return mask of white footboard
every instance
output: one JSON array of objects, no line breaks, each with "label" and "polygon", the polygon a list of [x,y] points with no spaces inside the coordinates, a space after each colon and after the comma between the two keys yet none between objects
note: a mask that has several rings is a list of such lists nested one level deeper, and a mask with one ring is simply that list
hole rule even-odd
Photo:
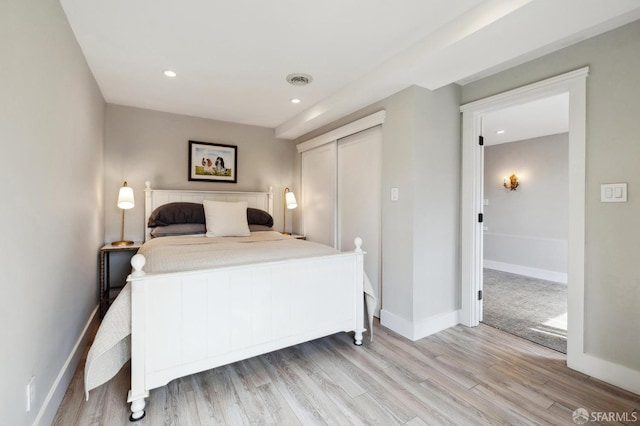
[{"label": "white footboard", "polygon": [[355,331],[355,344],[361,344],[364,329],[363,256],[358,238],[356,251],[329,256],[273,262],[200,271],[160,274],[145,274],[142,270],[145,260],[142,255],[136,255],[132,261],[134,271],[129,278],[132,288],[132,338],[131,388],[128,401],[133,403],[131,421],[144,417],[144,398],[148,397],[149,390],[166,384],[174,379],[342,331]]}]

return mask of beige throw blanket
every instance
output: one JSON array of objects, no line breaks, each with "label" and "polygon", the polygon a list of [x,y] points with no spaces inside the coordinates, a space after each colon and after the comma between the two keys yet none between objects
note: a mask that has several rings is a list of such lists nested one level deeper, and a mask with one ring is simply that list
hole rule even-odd
[{"label": "beige throw blanket", "polygon": [[[257,232],[248,237],[231,237],[217,238],[195,237],[166,237],[154,239],[144,244],[139,251],[148,260],[143,269],[148,273],[161,273],[191,270],[195,270],[289,259],[313,257],[337,254],[338,250],[319,244],[295,239],[276,232]],[[106,314],[89,351],[85,365],[85,393],[88,401],[89,391],[110,380],[131,357],[130,335],[131,331],[131,301],[130,284],[126,284]],[[377,302],[371,284],[365,274],[364,287],[365,301],[371,339],[372,333],[373,314]]]}]

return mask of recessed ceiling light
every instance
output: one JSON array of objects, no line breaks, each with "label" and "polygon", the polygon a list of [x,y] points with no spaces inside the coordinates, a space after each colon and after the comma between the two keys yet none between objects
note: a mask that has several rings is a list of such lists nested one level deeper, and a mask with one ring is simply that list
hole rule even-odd
[{"label": "recessed ceiling light", "polygon": [[294,104],[297,104],[301,102],[302,101],[298,98],[294,98],[290,99],[290,102]]},{"label": "recessed ceiling light", "polygon": [[165,76],[172,78],[176,77],[177,76],[176,72],[175,72],[171,70],[166,70],[163,72]]},{"label": "recessed ceiling light", "polygon": [[498,134],[504,134],[505,132],[505,130],[499,130],[495,133]]}]

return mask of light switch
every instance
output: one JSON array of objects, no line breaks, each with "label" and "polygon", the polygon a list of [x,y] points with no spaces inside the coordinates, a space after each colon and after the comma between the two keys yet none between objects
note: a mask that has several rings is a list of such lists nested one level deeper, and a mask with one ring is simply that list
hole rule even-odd
[{"label": "light switch", "polygon": [[601,202],[627,202],[627,183],[616,183],[614,184],[601,184]]},{"label": "light switch", "polygon": [[391,201],[398,201],[399,199],[399,189],[396,187],[392,188],[391,189]]},{"label": "light switch", "polygon": [[484,199],[483,202],[484,206],[488,206],[489,204],[489,199]]},{"label": "light switch", "polygon": [[605,199],[611,199],[613,197],[612,192],[613,194],[612,188],[608,187],[606,187],[605,190]]}]

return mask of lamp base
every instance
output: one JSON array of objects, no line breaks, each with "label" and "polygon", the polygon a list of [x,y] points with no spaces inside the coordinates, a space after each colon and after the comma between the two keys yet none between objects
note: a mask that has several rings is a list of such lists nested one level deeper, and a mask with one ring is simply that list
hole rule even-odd
[{"label": "lamp base", "polygon": [[110,243],[114,246],[129,246],[134,244],[134,242],[132,241],[125,240],[121,241],[117,241]]}]

